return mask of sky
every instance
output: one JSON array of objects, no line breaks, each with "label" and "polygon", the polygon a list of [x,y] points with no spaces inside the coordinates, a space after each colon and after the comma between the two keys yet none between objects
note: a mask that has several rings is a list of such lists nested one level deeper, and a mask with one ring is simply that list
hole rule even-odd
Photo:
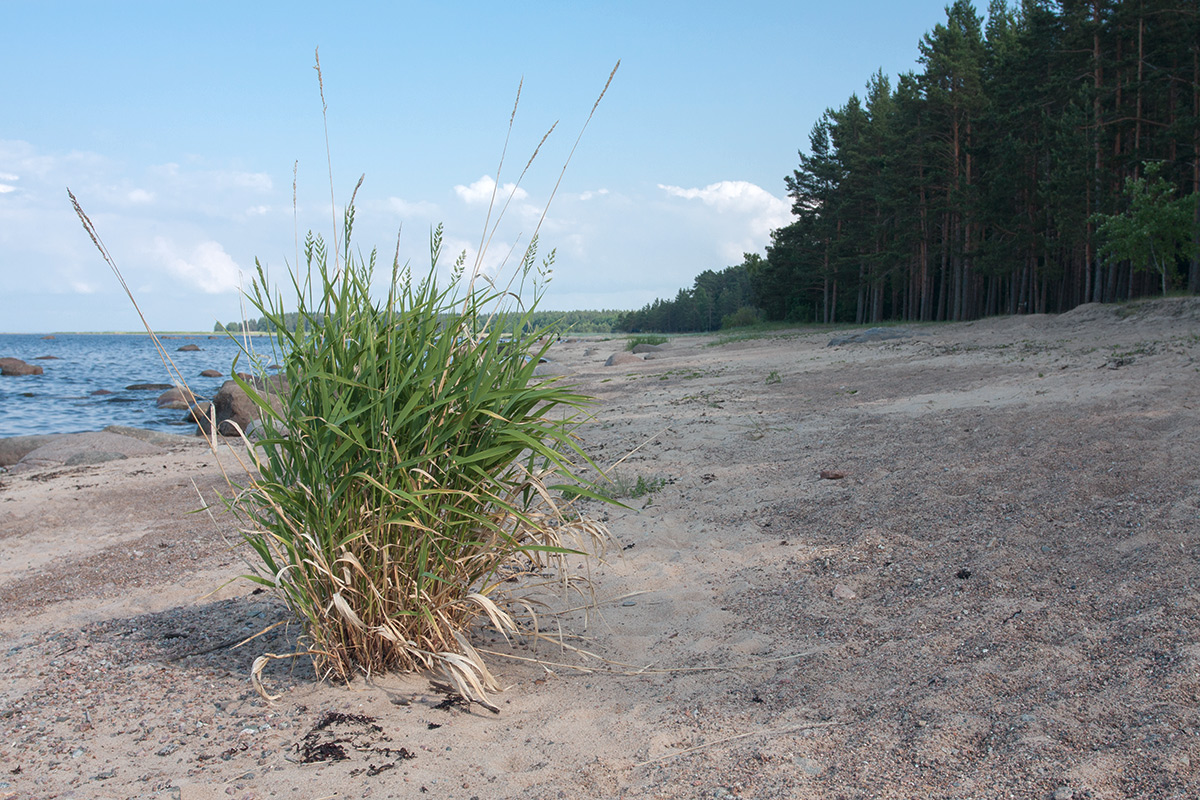
[{"label": "sky", "polygon": [[[385,286],[395,254],[417,276],[428,273],[430,230],[444,224],[443,275],[463,250],[469,264],[504,279],[536,231],[542,255],[554,248],[554,272],[540,306],[545,309],[633,309],[691,286],[696,274],[741,263],[746,252],[764,253],[771,232],[792,220],[783,177],[794,169],[813,125],[827,108],[840,107],[879,70],[890,77],[918,68],[918,42],[945,17],[945,0],[807,0],[411,3],[127,2],[0,0],[4,44],[0,49],[0,332],[140,330],[143,322],[71,209],[68,187],[91,219],[148,322],[156,330],[212,330],[214,323],[260,316],[242,300],[261,262],[273,283],[305,267],[298,243],[310,229],[330,242],[359,176],[366,176],[355,198],[354,252],[379,253],[378,285]],[[504,213],[488,245],[481,249],[493,188]],[[589,123],[588,116],[618,60],[621,64]]]}]

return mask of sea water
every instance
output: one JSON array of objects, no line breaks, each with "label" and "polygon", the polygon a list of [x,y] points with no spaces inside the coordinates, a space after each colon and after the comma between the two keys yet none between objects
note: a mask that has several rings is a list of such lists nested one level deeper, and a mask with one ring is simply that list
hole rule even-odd
[{"label": "sea water", "polygon": [[[139,390],[127,388],[137,384],[173,384],[177,382],[148,335],[125,334],[0,334],[0,357],[13,357],[43,368],[42,376],[0,376],[0,438],[21,435],[97,431],[114,424],[184,434],[195,432],[195,424],[185,419],[187,411],[156,408],[156,401],[163,390]],[[224,334],[160,336],[166,352],[193,393],[204,399],[210,398],[229,377],[236,356],[238,372],[254,371],[238,342]],[[270,364],[271,340],[262,337],[252,343]],[[217,370],[223,377],[207,378],[199,375],[204,370]],[[191,344],[201,348],[197,351],[178,351],[180,347]]]}]

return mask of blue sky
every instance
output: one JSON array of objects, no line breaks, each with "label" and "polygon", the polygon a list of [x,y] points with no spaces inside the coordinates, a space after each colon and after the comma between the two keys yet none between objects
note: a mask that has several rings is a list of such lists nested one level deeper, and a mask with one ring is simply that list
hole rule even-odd
[{"label": "blue sky", "polygon": [[295,231],[332,231],[330,180],[314,56],[320,47],[336,205],[345,204],[360,174],[355,237],[362,251],[377,247],[389,265],[399,237],[401,257],[419,274],[428,269],[428,231],[442,221],[451,257],[465,248],[474,261],[518,84],[525,81],[500,185],[514,182],[547,128],[559,122],[521,184],[483,262],[488,270],[503,270],[503,254],[529,240],[587,114],[618,58],[622,63],[558,188],[540,233],[541,247],[558,253],[544,308],[636,308],[688,286],[699,272],[740,263],[744,252],[764,251],[771,230],[789,222],[784,182],[820,113],[859,92],[877,68],[891,77],[917,67],[919,38],[945,18],[945,0],[674,2],[437,3],[81,2],[0,0],[4,37],[0,67],[0,331],[137,330],[142,323],[75,217],[65,191],[70,186],[95,224],[151,324],[159,330],[203,330],[240,316],[239,287],[249,283],[258,257],[276,278],[296,262]]}]

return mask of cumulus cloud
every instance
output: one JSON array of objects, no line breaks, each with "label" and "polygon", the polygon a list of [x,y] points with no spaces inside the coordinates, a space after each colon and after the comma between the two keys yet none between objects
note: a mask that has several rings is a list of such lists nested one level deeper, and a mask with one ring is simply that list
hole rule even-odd
[{"label": "cumulus cloud", "polygon": [[219,243],[210,240],[199,244],[189,250],[164,237],[155,237],[153,251],[156,259],[173,275],[190,285],[208,294],[215,294],[239,291],[241,270]]},{"label": "cumulus cloud", "polygon": [[502,203],[511,195],[514,201],[521,201],[528,198],[527,192],[511,183],[502,184],[497,191],[496,181],[489,175],[485,175],[476,181],[468,185],[456,185],[453,189],[460,199],[469,204],[485,204],[491,202],[494,193],[497,200]]},{"label": "cumulus cloud", "polygon": [[727,258],[740,258],[742,253],[760,250],[767,242],[771,231],[788,225],[792,221],[789,201],[773,195],[755,184],[744,181],[722,181],[700,188],[688,188],[659,184],[659,188],[669,196],[687,200],[697,200],[717,213],[717,218],[713,220],[713,230],[722,232],[721,250]]},{"label": "cumulus cloud", "polygon": [[427,201],[410,202],[394,196],[387,198],[387,208],[403,218],[414,217],[426,219],[436,217],[438,213],[438,205]]},{"label": "cumulus cloud", "polygon": [[790,204],[786,199],[778,198],[755,184],[744,181],[721,181],[702,188],[686,188],[659,184],[659,188],[671,196],[687,199],[697,199],[723,213],[737,214],[748,218],[763,232],[790,224]]}]

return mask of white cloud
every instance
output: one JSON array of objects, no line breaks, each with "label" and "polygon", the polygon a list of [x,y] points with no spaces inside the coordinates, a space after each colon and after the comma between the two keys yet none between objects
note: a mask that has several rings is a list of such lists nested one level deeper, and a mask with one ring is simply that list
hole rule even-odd
[{"label": "white cloud", "polygon": [[183,252],[173,241],[161,236],[154,239],[153,253],[155,258],[175,276],[206,293],[211,294],[239,291],[241,286],[241,270],[219,243],[210,240],[201,243],[190,250]]},{"label": "white cloud", "polygon": [[790,203],[786,200],[775,196],[753,183],[742,181],[722,181],[707,186],[702,189],[694,188],[686,189],[681,187],[659,184],[659,188],[672,196],[687,199],[697,199],[723,213],[739,214],[750,218],[765,231],[785,226],[790,223]]},{"label": "white cloud", "polygon": [[139,204],[151,203],[155,198],[155,193],[142,189],[134,189],[128,193],[127,198],[130,203]]},{"label": "white cloud", "polygon": [[497,201],[501,206],[511,196],[514,201],[521,201],[528,198],[528,192],[509,182],[498,187],[495,181],[490,175],[485,175],[470,185],[456,185],[453,190],[463,201],[469,204],[485,204],[491,202],[494,194]]},{"label": "white cloud", "polygon": [[4,184],[0,184],[0,194],[7,193],[15,191],[16,187],[10,185]]},{"label": "white cloud", "polygon": [[16,174],[5,172],[0,172],[0,194],[10,193],[16,190],[16,187],[10,184],[19,181],[20,177]]},{"label": "white cloud", "polygon": [[393,196],[388,198],[387,203],[388,209],[403,218],[415,217],[425,219],[431,219],[438,216],[438,205],[427,201],[410,202]]},{"label": "white cloud", "polygon": [[596,190],[589,190],[585,191],[578,196],[581,201],[587,201],[597,196],[603,196],[609,194],[609,190],[605,188],[603,188]]},{"label": "white cloud", "polygon": [[93,294],[99,289],[96,285],[91,283],[75,280],[77,281],[71,281],[71,288],[74,293],[87,295],[88,294]]},{"label": "white cloud", "polygon": [[220,171],[211,174],[216,177],[218,185],[228,185],[238,188],[247,189],[258,192],[270,192],[273,188],[273,182],[269,174],[263,173],[255,173]]},{"label": "white cloud", "polygon": [[15,174],[11,173],[4,172],[0,172],[0,181],[12,182],[19,180],[19,176]]},{"label": "white cloud", "polygon": [[786,226],[792,221],[790,204],[786,199],[777,197],[753,183],[742,181],[721,181],[702,188],[688,188],[659,184],[659,188],[670,196],[688,200],[698,200],[718,214],[712,221],[713,230],[720,238],[720,248],[726,258],[740,260],[742,253],[760,251],[766,245],[771,231]]}]

